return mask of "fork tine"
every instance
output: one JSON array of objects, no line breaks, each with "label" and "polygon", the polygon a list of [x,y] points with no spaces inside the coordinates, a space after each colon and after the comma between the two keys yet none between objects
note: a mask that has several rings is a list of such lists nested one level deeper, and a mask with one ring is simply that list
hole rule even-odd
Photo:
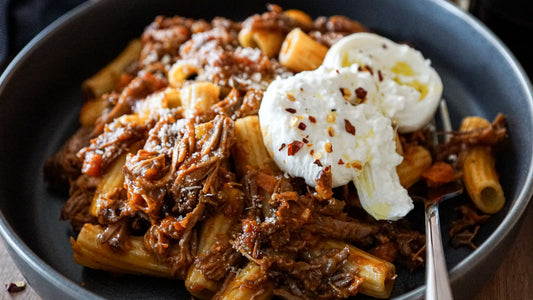
[{"label": "fork tine", "polygon": [[[443,97],[440,102],[439,111],[443,129],[444,133],[444,142],[448,142],[449,141],[451,137],[450,132],[452,132],[453,128],[452,127],[451,120],[446,100]],[[448,161],[454,165],[454,167],[457,160],[457,156],[455,154],[451,154],[448,158]]]},{"label": "fork tine", "polygon": [[[452,131],[451,119],[450,116],[446,101],[443,97],[440,102],[440,111],[439,109],[441,119],[442,121],[443,130],[447,133]],[[450,134],[445,134],[444,137],[444,142],[448,142],[450,138]]]}]

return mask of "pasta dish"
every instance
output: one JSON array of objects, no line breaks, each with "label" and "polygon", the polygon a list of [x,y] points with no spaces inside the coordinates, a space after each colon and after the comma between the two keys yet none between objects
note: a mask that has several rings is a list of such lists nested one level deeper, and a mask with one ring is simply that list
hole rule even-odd
[{"label": "pasta dish", "polygon": [[[472,239],[483,220],[501,209],[505,201],[495,168],[494,148],[506,137],[505,119],[500,115],[491,122],[479,117],[466,117],[458,131],[439,133],[449,136],[448,142],[435,145],[427,126],[442,95],[442,81],[427,59],[410,45],[394,42],[373,33],[362,24],[342,16],[312,18],[301,10],[284,10],[271,4],[266,12],[248,17],[242,23],[219,17],[210,20],[158,16],[136,40],[131,41],[117,58],[82,84],[86,99],[80,112],[80,128],[45,165],[45,175],[52,187],[68,192],[69,197],[61,212],[62,219],[69,220],[78,234],[71,238],[74,260],[82,266],[111,272],[181,279],[190,293],[198,299],[317,299],[346,298],[360,293],[378,298],[390,298],[396,276],[396,265],[414,269],[424,264],[425,234],[414,229],[404,217],[414,205],[408,193],[420,186],[437,186],[459,180],[463,182],[472,201],[457,208],[461,217],[452,224],[453,244],[473,246]],[[458,158],[456,165],[446,161],[451,154]]]}]

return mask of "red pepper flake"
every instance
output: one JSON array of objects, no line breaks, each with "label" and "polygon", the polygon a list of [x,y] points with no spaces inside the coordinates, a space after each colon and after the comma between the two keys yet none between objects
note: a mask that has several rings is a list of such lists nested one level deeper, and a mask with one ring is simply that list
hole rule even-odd
[{"label": "red pepper flake", "polygon": [[345,124],[345,130],[349,133],[353,135],[355,135],[356,131],[355,127],[351,124],[349,120],[345,119],[344,118]]},{"label": "red pepper flake", "polygon": [[380,82],[382,82],[384,78],[383,77],[382,72],[381,74],[381,70],[378,70],[378,78]]},{"label": "red pepper flake", "polygon": [[288,155],[291,156],[295,155],[304,145],[304,143],[300,141],[294,141],[288,145]]},{"label": "red pepper flake", "polygon": [[285,148],[286,144],[284,143],[283,142],[278,150],[279,151],[280,151]]},{"label": "red pepper flake", "polygon": [[301,130],[305,130],[306,128],[306,124],[305,124],[301,122],[298,124],[298,128]]},{"label": "red pepper flake", "polygon": [[339,159],[338,163],[339,165],[343,165],[344,163],[342,159]]},{"label": "red pepper flake", "polygon": [[314,154],[314,149],[311,149],[309,153],[312,157]]},{"label": "red pepper flake", "polygon": [[364,88],[360,87],[355,90],[355,91],[357,98],[361,99],[365,99],[367,95],[367,92]]},{"label": "red pepper flake", "polygon": [[383,44],[382,47],[383,49],[387,49],[388,48],[386,44]]},{"label": "red pepper flake", "polygon": [[319,166],[320,167],[322,167],[323,166],[320,161],[321,160],[316,159],[313,163]]},{"label": "red pepper flake", "polygon": [[303,138],[303,140],[302,141],[306,144],[309,142],[307,138]]},{"label": "red pepper flake", "polygon": [[334,71],[338,74],[340,74],[339,70],[337,69]]},{"label": "red pepper flake", "polygon": [[311,123],[316,123],[316,118],[312,116],[309,116],[309,119]]},{"label": "red pepper flake", "polygon": [[296,109],[292,108],[287,108],[284,110],[292,114],[296,113]]},{"label": "red pepper flake", "polygon": [[17,293],[22,291],[25,289],[26,285],[23,281],[19,281],[14,283],[5,284],[5,288],[8,293]]}]

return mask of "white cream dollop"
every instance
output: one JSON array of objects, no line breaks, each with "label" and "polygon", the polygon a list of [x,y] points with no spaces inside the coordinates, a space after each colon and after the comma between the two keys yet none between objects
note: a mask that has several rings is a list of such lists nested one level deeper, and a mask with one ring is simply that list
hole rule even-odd
[{"label": "white cream dollop", "polygon": [[356,33],[343,38],[332,46],[323,61],[323,65],[333,68],[345,67],[356,65],[359,70],[365,70],[371,73],[378,85],[379,95],[374,104],[381,110],[383,114],[391,119],[400,132],[410,132],[422,128],[433,118],[442,94],[443,85],[440,77],[431,64],[429,60],[424,58],[420,52],[405,44],[398,44],[384,37],[371,33]]},{"label": "white cream dollop", "polygon": [[315,178],[325,166],[331,166],[332,180],[334,188],[353,181],[357,189],[363,207],[375,218],[395,220],[404,216],[412,209],[413,204],[406,191],[400,184],[395,168],[403,159],[395,150],[394,131],[390,119],[386,117],[372,103],[378,102],[379,94],[376,82],[370,72],[358,72],[357,66],[342,68],[321,67],[313,71],[302,72],[286,79],[277,79],[271,83],[264,95],[259,112],[259,117],[265,145],[280,168],[292,176],[303,177],[308,185],[316,186]]},{"label": "white cream dollop", "polygon": [[280,168],[292,176],[304,178],[309,185],[316,186],[315,180],[325,166],[331,166],[333,188],[353,181],[355,185],[362,205],[368,213],[378,219],[396,220],[406,215],[414,206],[407,192],[400,184],[396,169],[402,158],[396,151],[393,125],[401,132],[409,132],[422,128],[433,118],[442,94],[442,81],[437,73],[419,51],[372,33],[356,33],[342,39],[330,48],[321,67],[313,71],[303,72],[285,79],[277,79],[271,83],[264,95],[259,112],[260,123],[265,145]]}]

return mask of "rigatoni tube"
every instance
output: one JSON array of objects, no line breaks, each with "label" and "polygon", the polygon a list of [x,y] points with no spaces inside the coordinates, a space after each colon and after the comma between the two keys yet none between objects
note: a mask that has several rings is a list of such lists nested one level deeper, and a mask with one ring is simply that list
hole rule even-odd
[{"label": "rigatoni tube", "polygon": [[317,42],[310,37],[299,28],[295,28],[288,34],[283,42],[279,56],[279,60],[282,65],[298,72],[309,70],[314,70],[320,66],[328,50],[327,47]]},{"label": "rigatoni tube", "polygon": [[196,114],[201,114],[206,112],[210,110],[213,105],[219,101],[220,89],[212,83],[208,82],[196,82],[184,87],[180,90],[181,102],[182,105],[185,110],[185,115],[191,117]]},{"label": "rigatoni tube", "polygon": [[[229,187],[231,188],[224,188],[221,192],[225,206],[203,222],[199,236],[198,249],[198,256],[203,255],[217,246],[217,242],[222,236],[226,236],[226,240],[229,241],[231,237],[231,231],[238,219],[244,205],[242,192],[238,189]],[[211,299],[216,292],[219,286],[219,282],[206,277],[200,266],[195,263],[189,269],[187,277],[185,281],[185,285],[189,292],[195,297],[199,299]]]},{"label": "rigatoni tube", "polygon": [[247,166],[255,168],[273,175],[280,172],[278,167],[269,154],[263,142],[263,138],[260,127],[258,116],[247,116],[247,117],[239,119],[235,121],[235,134],[236,142],[232,154],[234,158],[236,171],[241,177],[245,173]]},{"label": "rigatoni tube", "polygon": [[132,236],[128,239],[127,243],[123,249],[116,250],[101,242],[99,236],[104,233],[104,228],[100,226],[87,223],[83,227],[76,240],[71,239],[72,248],[74,252],[73,256],[76,263],[90,268],[104,270],[117,273],[139,274],[144,275],[160,277],[172,277],[172,271],[170,266],[161,262],[144,248],[144,238]]},{"label": "rigatoni tube", "polygon": [[[463,163],[464,183],[468,193],[474,204],[483,212],[491,214],[498,212],[503,206],[505,202],[505,197],[495,167],[495,159],[489,147],[481,146],[476,146],[467,150]],[[465,131],[489,127],[490,123],[486,120],[480,117],[468,117],[463,120],[460,130]]]},{"label": "rigatoni tube", "polygon": [[396,168],[400,181],[401,185],[406,189],[410,187],[420,180],[423,172],[429,168],[432,164],[432,159],[431,154],[428,150],[421,146],[417,145],[418,146],[411,146],[406,149],[403,155],[403,161]]},{"label": "rigatoni tube", "polygon": [[140,55],[142,47],[141,40],[135,39],[129,43],[119,56],[118,56],[110,63],[96,74],[82,83],[82,88],[88,98],[97,98],[107,92],[111,91],[117,84],[124,69],[131,63],[138,59]]},{"label": "rigatoni tube", "polygon": [[250,299],[261,300],[266,300],[272,297],[274,285],[268,278],[266,274],[262,271],[261,267],[253,262],[249,262],[247,265],[240,269],[236,276],[225,288],[217,300],[246,300]]},{"label": "rigatoni tube", "polygon": [[308,253],[313,257],[321,254],[323,249],[342,249],[348,245],[350,253],[343,267],[348,269],[350,271],[355,271],[358,276],[364,278],[359,293],[378,298],[389,298],[393,287],[396,276],[395,271],[395,266],[391,263],[387,262],[353,246],[340,241],[330,240],[319,243],[320,244]]}]

